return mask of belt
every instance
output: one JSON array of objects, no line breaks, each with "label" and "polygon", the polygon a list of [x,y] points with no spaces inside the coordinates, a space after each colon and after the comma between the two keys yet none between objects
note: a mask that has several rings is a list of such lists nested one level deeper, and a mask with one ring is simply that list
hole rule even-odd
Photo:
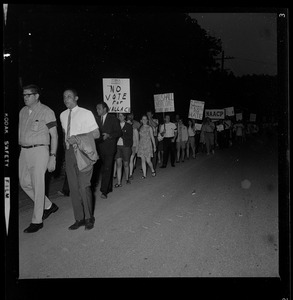
[{"label": "belt", "polygon": [[48,146],[44,144],[34,144],[36,145],[26,146],[21,146],[22,148],[26,148],[26,149],[40,146]]}]

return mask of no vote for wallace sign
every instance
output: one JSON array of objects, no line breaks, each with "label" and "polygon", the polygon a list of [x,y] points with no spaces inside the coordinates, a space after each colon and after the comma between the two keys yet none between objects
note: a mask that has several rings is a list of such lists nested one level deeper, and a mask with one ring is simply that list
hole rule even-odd
[{"label": "no vote for wallace sign", "polygon": [[129,113],[130,111],[130,79],[122,78],[104,78],[103,81],[103,86],[104,102],[108,103],[110,113],[120,113],[118,112]]}]

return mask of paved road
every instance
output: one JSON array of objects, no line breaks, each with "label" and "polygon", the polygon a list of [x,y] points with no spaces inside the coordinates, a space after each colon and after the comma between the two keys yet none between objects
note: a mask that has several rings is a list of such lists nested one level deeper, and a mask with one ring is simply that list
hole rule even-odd
[{"label": "paved road", "polygon": [[243,145],[233,145],[230,149],[220,150],[210,156],[199,154],[197,158],[177,164],[175,168],[158,169],[156,178],[152,178],[149,173],[146,180],[140,179],[139,168],[134,173],[135,177],[131,185],[124,185],[110,194],[107,200],[101,199],[97,190],[96,194],[95,215],[96,221],[94,229],[86,232],[83,228],[71,232],[66,228],[74,222],[70,198],[56,196],[51,199],[61,208],[46,220],[43,229],[33,234],[24,234],[23,230],[30,222],[32,211],[32,205],[27,203],[20,208],[19,229],[20,278],[153,277],[278,277],[278,177],[277,168],[278,160],[276,139],[255,137]]}]

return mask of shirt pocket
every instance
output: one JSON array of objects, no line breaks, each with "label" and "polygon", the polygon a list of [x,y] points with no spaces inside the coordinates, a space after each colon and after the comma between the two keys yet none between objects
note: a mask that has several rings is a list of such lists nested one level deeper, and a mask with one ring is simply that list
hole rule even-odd
[{"label": "shirt pocket", "polygon": [[40,128],[40,121],[38,120],[36,120],[32,122],[31,126],[31,130],[35,132],[38,132]]},{"label": "shirt pocket", "polygon": [[44,128],[45,124],[45,122],[41,120],[36,119],[38,120],[33,121],[31,125],[31,130],[34,132],[39,132]]}]

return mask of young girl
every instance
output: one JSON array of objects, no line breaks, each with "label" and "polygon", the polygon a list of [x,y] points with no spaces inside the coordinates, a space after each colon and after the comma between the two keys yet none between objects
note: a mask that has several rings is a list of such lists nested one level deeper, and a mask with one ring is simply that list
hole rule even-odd
[{"label": "young girl", "polygon": [[143,115],[141,120],[142,124],[142,125],[139,130],[139,138],[138,151],[137,156],[141,158],[141,161],[143,174],[142,178],[145,179],[146,177],[146,163],[148,164],[151,169],[152,173],[152,176],[156,176],[156,173],[154,169],[153,165],[151,161],[151,157],[153,157],[153,154],[156,150],[155,140],[154,138],[152,126],[148,125],[148,119],[146,115]]}]

